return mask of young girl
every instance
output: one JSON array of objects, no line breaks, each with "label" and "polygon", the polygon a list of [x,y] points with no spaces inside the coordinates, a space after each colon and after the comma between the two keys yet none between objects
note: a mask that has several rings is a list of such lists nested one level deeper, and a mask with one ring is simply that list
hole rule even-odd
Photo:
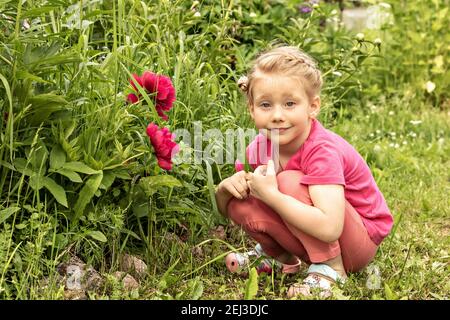
[{"label": "young girl", "polygon": [[[320,91],[322,84],[321,74],[313,59],[295,47],[279,47],[264,53],[257,58],[247,77],[241,78],[238,84],[247,96],[250,114],[260,132],[247,148],[246,157],[251,166],[256,169],[253,173],[242,171],[242,165],[237,162],[237,173],[218,184],[216,195],[219,211],[244,229],[258,244],[254,251],[241,254],[230,254],[226,259],[227,268],[233,272],[247,265],[251,255],[272,257],[279,262],[282,272],[291,273],[297,272],[302,261],[310,264],[307,277],[303,281],[290,287],[288,291],[288,298],[300,295],[311,295],[311,288],[318,288],[322,297],[330,296],[332,283],[345,281],[348,272],[358,272],[370,263],[383,239],[387,236],[393,226],[393,218],[367,164],[355,149],[340,136],[324,128],[316,118],[320,109]],[[277,154],[271,151],[275,142],[279,150]],[[268,150],[267,154],[260,155],[262,149]],[[267,269],[267,263],[262,266]]]}]

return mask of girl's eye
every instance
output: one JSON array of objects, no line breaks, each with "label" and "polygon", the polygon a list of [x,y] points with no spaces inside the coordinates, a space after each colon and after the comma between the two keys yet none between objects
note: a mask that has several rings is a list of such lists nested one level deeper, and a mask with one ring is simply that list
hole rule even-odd
[{"label": "girl's eye", "polygon": [[291,101],[290,101],[285,104],[289,107],[291,107],[295,105],[295,102]]},{"label": "girl's eye", "polygon": [[264,108],[266,108],[270,107],[270,104],[268,103],[261,103],[260,106]]}]

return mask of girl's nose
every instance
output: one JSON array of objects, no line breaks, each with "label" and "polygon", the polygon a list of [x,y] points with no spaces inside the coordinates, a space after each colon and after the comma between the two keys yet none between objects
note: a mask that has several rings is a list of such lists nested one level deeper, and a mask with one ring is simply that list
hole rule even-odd
[{"label": "girl's nose", "polygon": [[277,121],[284,120],[284,116],[282,107],[278,106],[277,105],[274,109],[272,116],[272,120],[275,121]]}]

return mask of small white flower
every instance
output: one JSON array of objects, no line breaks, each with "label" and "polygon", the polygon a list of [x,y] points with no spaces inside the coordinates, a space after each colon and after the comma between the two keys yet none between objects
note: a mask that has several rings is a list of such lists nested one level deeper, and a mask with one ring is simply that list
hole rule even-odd
[{"label": "small white flower", "polygon": [[314,8],[318,8],[319,6],[319,4],[317,3],[315,3],[311,6]]},{"label": "small white flower", "polygon": [[428,93],[430,93],[434,91],[436,87],[435,83],[434,83],[430,81],[429,81],[425,84],[425,88]]},{"label": "small white flower", "polygon": [[366,283],[366,287],[369,289],[373,290],[380,289],[381,285],[381,274],[379,269],[377,265],[371,265],[366,268],[368,275]]},{"label": "small white flower", "polygon": [[28,20],[25,19],[23,22],[22,26],[24,27],[22,28],[29,29],[30,28],[30,24],[29,24]]},{"label": "small white flower", "polygon": [[370,133],[369,136],[369,137],[373,138],[374,137],[374,133]]},{"label": "small white flower", "polygon": [[342,73],[338,71],[333,71],[332,74],[338,77],[341,77],[342,75]]},{"label": "small white flower", "polygon": [[380,130],[376,130],[376,133],[379,134],[382,132]]},{"label": "small white flower", "polygon": [[197,11],[194,15],[194,17],[201,17],[201,13]]},{"label": "small white flower", "polygon": [[356,38],[359,42],[360,41],[364,40],[365,35],[363,33],[360,33],[356,34]]},{"label": "small white flower", "polygon": [[390,143],[389,145],[390,147],[394,147],[394,143]]},{"label": "small white flower", "polygon": [[333,9],[330,14],[332,15],[336,15],[338,13],[336,9]]},{"label": "small white flower", "polygon": [[380,44],[381,46],[382,40],[380,38],[376,38],[374,41],[374,44],[379,46]]},{"label": "small white flower", "polygon": [[394,111],[389,111],[388,115],[392,116],[396,113]]},{"label": "small white flower", "polygon": [[395,143],[394,147],[397,148],[399,148],[400,145],[397,143]]},{"label": "small white flower", "polygon": [[248,15],[252,18],[253,18],[257,17],[256,13],[252,12]]},{"label": "small white flower", "polygon": [[409,122],[413,125],[417,125],[422,123],[422,121],[420,120],[412,120]]},{"label": "small white flower", "polygon": [[407,145],[407,141],[403,141],[403,143],[402,141],[403,145]]},{"label": "small white flower", "polygon": [[375,152],[379,152],[383,149],[378,145],[379,144],[375,145],[373,149],[374,151]]},{"label": "small white flower", "polygon": [[390,132],[391,137],[392,136],[396,136],[396,132]]}]

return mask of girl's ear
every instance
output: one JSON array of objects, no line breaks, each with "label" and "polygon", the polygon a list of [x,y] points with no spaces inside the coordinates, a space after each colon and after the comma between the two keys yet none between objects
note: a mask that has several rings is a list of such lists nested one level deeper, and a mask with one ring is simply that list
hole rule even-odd
[{"label": "girl's ear", "polygon": [[309,114],[310,118],[317,118],[315,117],[319,114],[321,101],[319,96],[315,96],[311,101],[310,107],[309,110]]}]

